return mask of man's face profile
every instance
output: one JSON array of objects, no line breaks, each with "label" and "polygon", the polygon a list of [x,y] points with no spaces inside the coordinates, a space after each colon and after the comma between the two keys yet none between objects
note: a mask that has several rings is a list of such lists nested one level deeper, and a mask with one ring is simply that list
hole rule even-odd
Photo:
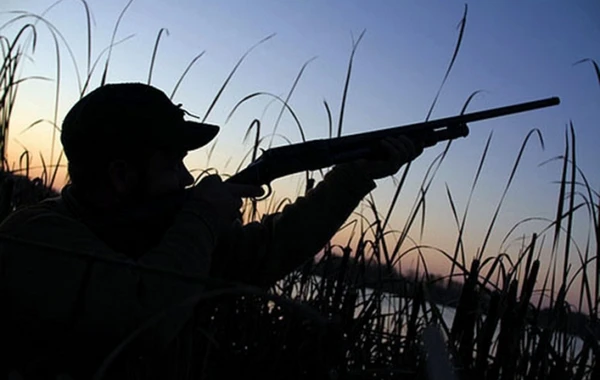
[{"label": "man's face profile", "polygon": [[119,160],[113,161],[109,168],[109,173],[113,187],[120,199],[132,201],[150,200],[165,195],[181,193],[185,188],[194,183],[194,178],[186,167],[183,160],[188,153],[183,151],[171,151],[154,149],[137,162]]},{"label": "man's face profile", "polygon": [[146,191],[148,196],[152,197],[181,191],[194,182],[194,179],[184,164],[183,160],[188,152],[181,152],[157,150],[150,157],[147,164],[147,169],[146,173],[147,185]]}]

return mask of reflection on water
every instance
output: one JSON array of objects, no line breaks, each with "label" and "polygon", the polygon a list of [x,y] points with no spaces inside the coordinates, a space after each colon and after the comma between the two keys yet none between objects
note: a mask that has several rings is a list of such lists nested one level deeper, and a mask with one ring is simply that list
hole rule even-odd
[{"label": "reflection on water", "polygon": [[[397,323],[400,318],[400,314],[408,315],[406,313],[412,309],[412,300],[399,297],[398,295],[382,292],[380,298],[382,310],[382,315],[385,315],[385,321],[384,325],[389,332],[397,331]],[[580,337],[566,333],[554,332],[552,336],[552,342],[558,353],[567,352],[569,357],[575,357],[580,353],[583,347],[583,341]],[[429,304],[425,314],[421,308],[418,314],[418,318],[425,318],[430,322],[435,315],[441,315],[445,325],[441,331],[450,331],[456,313],[456,309],[452,307],[438,304]],[[355,316],[358,316],[367,304],[375,295],[372,289],[367,288],[365,291],[365,297],[360,296],[358,303],[363,305],[356,308]],[[500,322],[494,333],[493,341],[496,341],[500,331]],[[406,334],[406,324],[402,324],[400,332]],[[539,335],[531,336],[536,344],[539,339]],[[494,354],[495,345],[493,345],[491,354]],[[482,314],[481,320],[485,319],[485,314]],[[432,310],[434,305],[436,310]],[[526,329],[525,334],[528,334]]]},{"label": "reflection on water", "polygon": [[[400,334],[405,336],[407,332],[407,321],[412,311],[413,303],[411,299],[402,298],[395,294],[383,292],[378,294],[368,287],[363,290],[359,290],[354,313],[355,318],[359,318],[366,309],[375,307],[374,314],[378,316],[372,320],[372,324],[378,323],[387,332],[391,334]],[[450,331],[457,310],[453,307],[437,304],[429,304],[424,312],[421,307],[417,314],[417,324],[424,326],[436,321],[444,333]],[[552,336],[552,343],[558,354],[566,353],[566,358],[574,358],[580,353],[583,347],[583,340],[577,336],[556,331]],[[310,282],[302,289],[302,294],[317,294],[321,289],[322,283],[320,277],[314,275]],[[532,333],[528,328],[523,333],[522,341],[531,342],[530,347],[536,347],[539,340],[539,334]],[[496,342],[501,328],[500,321],[494,333],[492,342]],[[299,296],[298,291],[295,287],[291,294],[293,298]],[[490,354],[494,354],[497,346],[493,343]],[[479,317],[481,322],[486,318],[485,314]],[[593,358],[589,357],[590,364]],[[441,316],[441,320],[437,316]]]}]

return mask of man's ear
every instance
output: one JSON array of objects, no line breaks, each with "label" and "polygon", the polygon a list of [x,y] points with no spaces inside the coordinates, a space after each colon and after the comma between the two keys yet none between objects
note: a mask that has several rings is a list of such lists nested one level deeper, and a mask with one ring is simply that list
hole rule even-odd
[{"label": "man's ear", "polygon": [[117,195],[125,195],[130,193],[134,189],[138,179],[137,172],[133,166],[125,160],[119,159],[120,160],[115,160],[109,163],[108,170],[110,184]]}]

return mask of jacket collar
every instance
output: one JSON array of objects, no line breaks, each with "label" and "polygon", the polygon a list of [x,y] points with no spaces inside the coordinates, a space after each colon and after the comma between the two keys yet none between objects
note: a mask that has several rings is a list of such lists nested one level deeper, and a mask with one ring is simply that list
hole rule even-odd
[{"label": "jacket collar", "polygon": [[71,185],[66,185],[61,192],[60,197],[67,212],[75,219],[86,225],[94,234],[114,250],[132,257],[137,258],[153,247],[159,244],[166,231],[171,225],[182,204],[182,200],[174,197],[167,197],[153,201],[140,204],[130,208],[119,210],[105,210],[97,208],[84,202],[78,197],[76,189]]}]

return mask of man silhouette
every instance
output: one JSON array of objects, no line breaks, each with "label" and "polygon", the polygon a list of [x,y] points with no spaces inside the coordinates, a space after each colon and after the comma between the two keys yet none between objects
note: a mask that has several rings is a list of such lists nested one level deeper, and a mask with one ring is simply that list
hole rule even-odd
[{"label": "man silhouette", "polygon": [[[55,371],[70,371],[86,377],[97,369],[106,355],[133,330],[153,315],[203,290],[204,285],[153,272],[137,271],[133,265],[138,264],[188,276],[208,277],[261,286],[273,284],[319,252],[367,194],[376,187],[374,180],[395,174],[402,165],[421,155],[422,149],[407,139],[388,139],[381,142],[383,160],[371,161],[362,160],[334,167],[315,188],[280,212],[265,216],[261,222],[243,224],[240,219],[241,198],[260,196],[264,192],[258,187],[227,183],[216,175],[205,176],[197,185],[182,161],[188,152],[206,145],[218,134],[219,127],[185,120],[185,111],[158,89],[138,82],[102,85],[78,101],[67,114],[62,125],[61,140],[69,165],[70,183],[63,188],[60,196],[16,211],[1,224],[0,283],[3,311],[1,325],[4,342],[11,346],[8,367],[35,374],[38,368],[56,366]],[[167,343],[182,322],[174,320],[155,332]],[[60,255],[61,251],[86,253],[88,258]],[[132,267],[110,264],[112,260],[131,263]],[[75,359],[80,369],[69,369],[67,364]]]}]

